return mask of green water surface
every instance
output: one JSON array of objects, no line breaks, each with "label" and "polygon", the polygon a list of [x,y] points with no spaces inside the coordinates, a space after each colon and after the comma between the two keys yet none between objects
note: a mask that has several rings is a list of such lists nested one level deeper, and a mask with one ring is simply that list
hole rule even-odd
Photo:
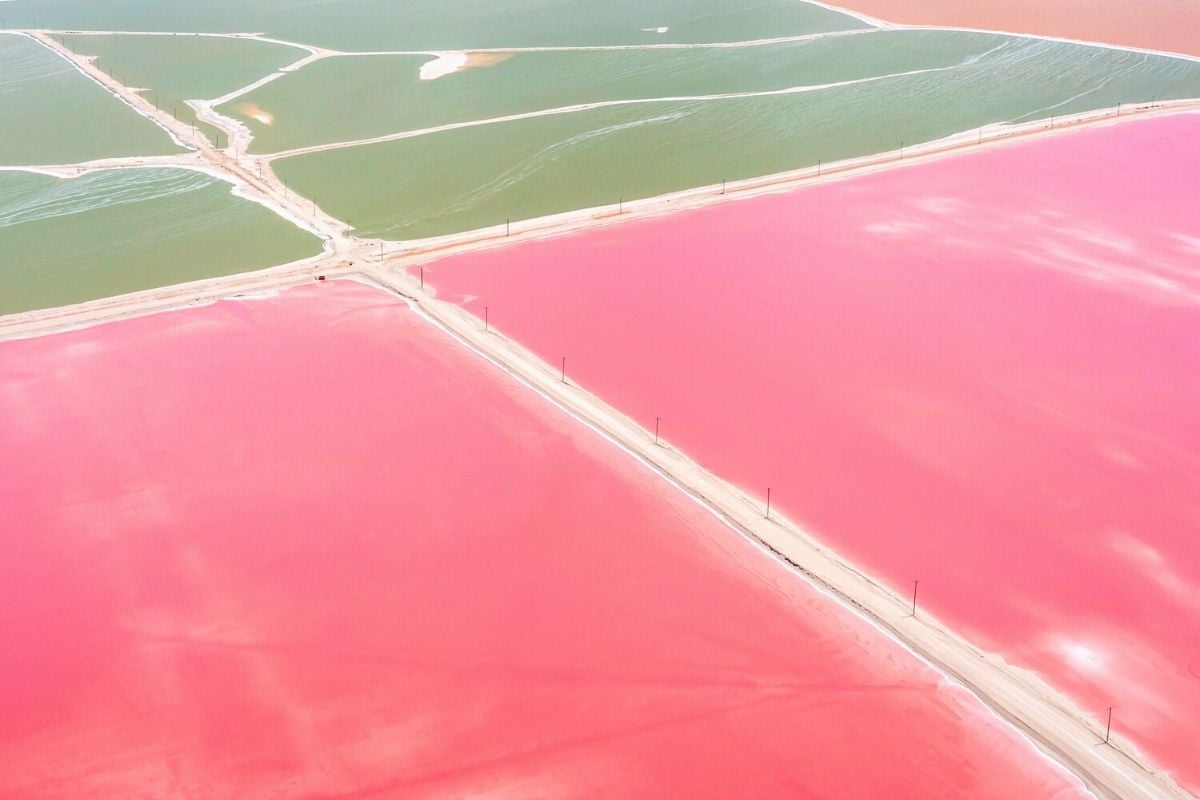
[{"label": "green water surface", "polygon": [[0,172],[0,305],[0,314],[57,306],[202,278],[237,273],[301,259],[321,252],[321,242],[260,205],[232,196],[230,185],[204,174],[181,169],[149,168],[108,171],[68,180],[21,172]]},{"label": "green water surface", "polygon": [[[98,57],[98,66],[117,77],[124,85],[144,89],[143,95],[185,122],[197,124],[195,114],[185,101],[194,99],[211,100],[246,86],[307,55],[305,50],[247,39],[189,36],[108,36],[58,35],[58,39],[74,52]],[[212,141],[216,141],[217,129],[198,122]]]},{"label": "green water surface", "polygon": [[159,155],[184,151],[163,131],[78,71],[67,61],[36,41],[24,36],[0,35],[0,165],[66,164],[105,158],[141,155]]},{"label": "green water surface", "polygon": [[[133,0],[14,0],[0,4],[1,22],[8,27],[37,27],[61,30],[108,30],[222,32],[265,32],[282,39],[346,50],[416,50],[553,45],[598,45],[667,42],[732,41],[866,27],[854,17],[798,0],[503,0],[456,0],[447,3],[424,0],[356,0],[336,2],[308,0],[207,0],[200,2]],[[666,34],[653,31],[667,26]]]},{"label": "green water surface", "polygon": [[[1102,48],[988,34],[936,32],[961,57],[961,41],[973,42],[974,54],[959,59],[958,66],[802,94],[723,100],[646,103],[467,128],[396,141],[276,160],[274,169],[301,193],[319,192],[322,207],[352,223],[362,235],[402,239],[450,233],[641,197],[890,150],[943,137],[990,123],[1039,119],[1136,101],[1200,95],[1200,63]],[[875,34],[829,41],[873,39]]]},{"label": "green water surface", "polygon": [[[954,67],[1004,44],[988,36],[924,31],[872,32],[799,42],[747,47],[662,50],[615,50],[515,53],[507,60],[487,67],[467,69],[432,80],[419,80],[419,69],[429,56],[387,56],[326,59],[273,82],[219,109],[245,122],[255,136],[253,152],[275,152],[313,145],[370,138],[390,133],[579,104],[618,100],[765,91],[882,76],[906,71]],[[275,116],[272,124],[266,125],[239,111],[239,104],[247,101]]]}]

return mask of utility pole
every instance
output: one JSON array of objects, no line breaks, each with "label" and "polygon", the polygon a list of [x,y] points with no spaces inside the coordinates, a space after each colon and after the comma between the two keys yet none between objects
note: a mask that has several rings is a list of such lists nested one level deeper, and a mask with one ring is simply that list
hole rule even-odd
[{"label": "utility pole", "polygon": [[619,214],[623,213],[623,197],[619,197]]},{"label": "utility pole", "polygon": [[423,267],[420,267],[420,288],[423,288],[424,283],[424,279],[423,277],[424,271]]},{"label": "utility pole", "polygon": [[510,236],[510,229],[511,219],[506,219],[506,237]]},{"label": "utility pole", "polygon": [[917,608],[917,594],[919,585],[919,581],[914,581],[911,616],[915,617]]},{"label": "utility pole", "polygon": [[726,192],[726,179],[722,178],[721,188],[721,193],[723,196]]},{"label": "utility pole", "polygon": [[489,319],[489,307],[485,306],[485,332],[489,331],[490,324]]},{"label": "utility pole", "polygon": [[821,174],[822,168],[822,162],[819,158],[817,166],[817,174],[818,178]]},{"label": "utility pole", "polygon": [[1104,744],[1110,744],[1110,739],[1112,720],[1112,715],[1114,707],[1110,706],[1108,709],[1108,714]]},{"label": "utility pole", "polygon": [[565,376],[565,370],[566,356],[562,356],[562,361],[561,382],[565,384],[566,383]]},{"label": "utility pole", "polygon": [[661,419],[660,417],[656,417],[655,436],[655,444],[658,445],[659,443],[659,434]]},{"label": "utility pole", "polygon": [[770,487],[767,488],[766,511],[765,518],[769,520],[770,518],[771,490],[772,491]]}]

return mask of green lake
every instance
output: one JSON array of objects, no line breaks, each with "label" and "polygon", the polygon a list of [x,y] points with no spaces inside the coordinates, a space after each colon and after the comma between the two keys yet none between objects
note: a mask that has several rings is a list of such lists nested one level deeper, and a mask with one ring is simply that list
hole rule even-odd
[{"label": "green lake", "polygon": [[[1200,63],[1104,48],[987,34],[936,33],[961,59],[952,67],[799,94],[731,99],[643,103],[466,128],[395,141],[299,156],[275,161],[275,171],[300,193],[317,196],[324,209],[352,223],[361,235],[408,239],[461,231],[554,213],[654,195],[690,187],[755,176],[894,149],[940,138],[991,123],[1045,118],[1129,102],[1200,96]],[[973,42],[972,53],[962,57],[962,36]],[[872,39],[873,35],[828,40],[845,42]]]},{"label": "green lake", "polygon": [[[620,100],[764,91],[889,75],[912,70],[951,68],[1001,45],[994,36],[922,31],[871,32],[792,43],[746,47],[663,50],[616,50],[516,53],[488,67],[467,69],[432,80],[419,80],[419,70],[429,56],[386,56],[325,59],[272,82],[219,109],[247,124],[255,136],[252,152],[274,152],[318,144],[369,138],[390,133],[585,103]],[[252,117],[245,103],[274,117],[269,125]]]},{"label": "green lake", "polygon": [[[58,35],[58,39],[74,52],[97,57],[101,68],[117,76],[124,85],[144,89],[143,96],[157,103],[160,108],[173,111],[178,119],[196,125],[195,113],[185,101],[194,99],[209,100],[217,98],[248,85],[307,55],[304,50],[252,40],[193,36],[108,36]],[[217,129],[199,122],[211,140],[216,141]]]},{"label": "green lake", "polygon": [[297,260],[321,253],[321,241],[259,205],[233,196],[230,185],[205,174],[182,169],[150,168],[101,172],[70,180],[19,172],[0,172],[0,276],[6,291],[0,294],[0,314],[62,305],[213,276],[232,274]]},{"label": "green lake", "polygon": [[421,50],[554,45],[593,45],[744,40],[865,27],[857,18],[797,0],[641,0],[458,0],[452,3],[431,3],[426,0],[356,0],[352,2],[315,2],[308,0],[208,0],[198,3],[133,0],[13,0],[1,4],[4,26],[80,30],[186,31],[205,32],[266,32],[278,38],[344,50]]},{"label": "green lake", "polygon": [[0,141],[0,165],[37,165],[73,163],[105,158],[140,155],[159,155],[184,151],[162,130],[74,68],[70,63],[41,44],[25,36],[0,35]]}]

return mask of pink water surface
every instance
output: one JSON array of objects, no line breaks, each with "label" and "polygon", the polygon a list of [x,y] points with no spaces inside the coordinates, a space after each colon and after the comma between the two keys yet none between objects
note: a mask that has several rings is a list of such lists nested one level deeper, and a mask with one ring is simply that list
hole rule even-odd
[{"label": "pink water surface", "polygon": [[557,365],[564,354],[572,377],[652,429],[660,416],[663,434],[709,467],[762,496],[771,486],[773,504],[906,594],[919,579],[921,603],[984,646],[1045,675],[1100,717],[1115,704],[1115,727],[1194,787],[1200,787],[1200,211],[1200,116],[1188,114],[1092,130],[802,190],[449,260],[424,269],[442,297],[458,300]]},{"label": "pink water surface", "polygon": [[229,303],[0,345],[0,508],[4,520],[0,553],[0,797],[9,798],[830,798],[1076,798],[1082,793],[974,700],[727,529],[628,457],[458,345],[383,292],[352,284],[324,284],[255,302]]}]

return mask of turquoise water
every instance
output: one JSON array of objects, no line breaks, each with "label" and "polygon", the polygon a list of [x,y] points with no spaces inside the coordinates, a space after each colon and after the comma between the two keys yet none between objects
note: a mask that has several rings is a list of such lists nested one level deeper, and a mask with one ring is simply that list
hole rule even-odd
[{"label": "turquoise water", "polygon": [[321,252],[321,242],[259,205],[233,196],[230,185],[204,174],[186,170],[153,168],[107,171],[69,180],[18,172],[0,172],[0,276],[5,290],[0,295],[0,314],[67,304],[206,277],[237,273],[301,259]]},{"label": "turquoise water", "polygon": [[[742,40],[863,27],[858,19],[796,0],[608,0],[457,0],[452,3],[432,3],[427,0],[364,0],[324,2],[309,0],[208,0],[202,3],[136,0],[15,0],[0,4],[5,26],[84,30],[106,30],[236,32],[266,32],[280,38],[348,50],[406,49],[414,50],[553,45],[579,45]],[[664,34],[642,29],[668,27]]]},{"label": "turquoise water", "polygon": [[0,165],[24,165],[73,163],[111,157],[166,154],[183,151],[163,131],[76,70],[71,64],[39,43],[24,36],[0,34]]},{"label": "turquoise water", "polygon": [[638,104],[461,129],[397,141],[276,160],[275,171],[301,193],[318,193],[323,208],[355,225],[362,235],[404,239],[456,232],[565,211],[769,173],[890,150],[943,137],[990,123],[1044,118],[1140,100],[1200,96],[1200,63],[1100,48],[986,34],[939,32],[936,36],[969,38],[975,51],[950,68],[802,94],[705,101]]}]

